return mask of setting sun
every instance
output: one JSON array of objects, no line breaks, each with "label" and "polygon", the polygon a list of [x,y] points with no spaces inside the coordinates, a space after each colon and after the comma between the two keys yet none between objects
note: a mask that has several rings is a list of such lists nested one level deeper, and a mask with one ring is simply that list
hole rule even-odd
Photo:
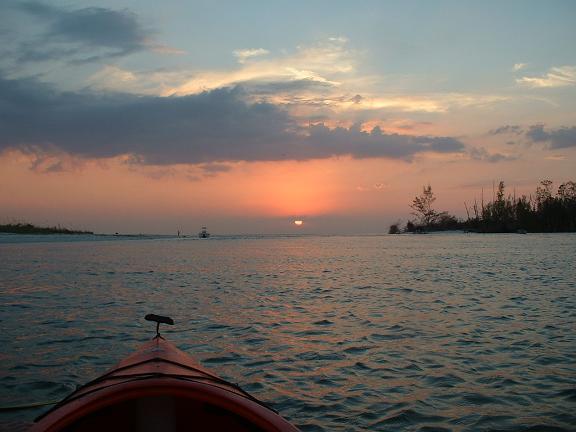
[{"label": "setting sun", "polygon": [[303,225],[303,221],[301,220],[295,220],[294,223],[296,226],[301,226]]}]

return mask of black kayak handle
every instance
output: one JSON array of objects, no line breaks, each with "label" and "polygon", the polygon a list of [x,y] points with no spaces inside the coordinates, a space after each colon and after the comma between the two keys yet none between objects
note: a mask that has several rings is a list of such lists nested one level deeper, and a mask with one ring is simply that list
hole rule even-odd
[{"label": "black kayak handle", "polygon": [[156,322],[157,323],[156,330],[157,335],[155,336],[160,336],[160,334],[159,330],[160,324],[163,324],[174,325],[174,322],[172,318],[165,316],[158,315],[154,314],[148,314],[145,316],[145,320],[150,321]]}]

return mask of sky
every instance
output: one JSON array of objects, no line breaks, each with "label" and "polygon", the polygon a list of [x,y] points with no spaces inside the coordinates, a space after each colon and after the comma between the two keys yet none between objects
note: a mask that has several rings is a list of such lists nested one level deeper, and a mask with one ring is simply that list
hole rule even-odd
[{"label": "sky", "polygon": [[561,1],[302,1],[280,2],[108,0],[1,1],[0,10],[0,223],[19,221],[92,230],[101,233],[196,233],[204,225],[213,233],[384,233],[392,222],[411,218],[409,203],[430,183],[438,210],[465,216],[465,203],[491,198],[494,182],[504,181],[510,194],[531,194],[541,180],[550,179],[557,185],[576,177],[576,1]]}]

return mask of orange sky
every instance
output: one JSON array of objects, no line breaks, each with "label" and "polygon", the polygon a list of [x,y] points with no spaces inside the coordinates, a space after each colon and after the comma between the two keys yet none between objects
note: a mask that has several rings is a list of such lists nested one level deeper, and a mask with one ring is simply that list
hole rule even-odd
[{"label": "orange sky", "polygon": [[[104,232],[134,233],[147,232],[170,234],[179,229],[190,234],[206,224],[215,232],[225,233],[324,232],[372,233],[385,232],[389,224],[400,218],[406,220],[410,212],[408,205],[424,184],[431,183],[438,198],[437,208],[465,215],[463,203],[480,197],[483,186],[486,200],[491,197],[491,180],[507,179],[510,193],[531,193],[540,177],[538,173],[525,174],[531,162],[526,160],[525,167],[509,161],[506,176],[502,176],[502,164],[493,164],[491,172],[483,164],[473,161],[462,161],[450,156],[436,157],[426,156],[414,163],[381,159],[358,160],[347,158],[336,158],[303,162],[284,162],[234,163],[228,171],[210,177],[190,166],[148,167],[132,167],[119,158],[96,161],[67,160],[67,172],[41,172],[30,169],[32,157],[13,152],[0,157],[0,205],[5,220],[17,219],[42,224],[58,224]],[[559,181],[568,180],[571,165],[564,160],[548,160],[541,163],[566,174]],[[293,226],[294,219],[304,219],[303,227]]]}]

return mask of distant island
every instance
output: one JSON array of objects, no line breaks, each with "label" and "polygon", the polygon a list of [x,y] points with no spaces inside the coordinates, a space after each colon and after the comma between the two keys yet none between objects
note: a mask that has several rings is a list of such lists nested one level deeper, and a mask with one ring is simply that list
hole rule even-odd
[{"label": "distant island", "polygon": [[410,206],[416,219],[408,221],[403,228],[400,221],[390,226],[389,234],[412,233],[422,233],[440,231],[459,230],[482,233],[570,232],[576,232],[576,182],[568,181],[560,185],[554,195],[553,190],[553,182],[549,180],[542,180],[536,190],[534,195],[517,197],[513,195],[506,196],[504,182],[500,181],[493,193],[493,199],[485,204],[483,197],[479,204],[476,199],[471,206],[464,202],[467,215],[467,220],[462,220],[446,212],[437,212],[432,206],[436,198],[433,193],[430,185],[424,187],[422,194],[414,198]]},{"label": "distant island", "polygon": [[28,223],[13,223],[9,224],[0,224],[0,233],[27,234],[95,234],[91,231],[73,230],[65,228],[59,226],[53,227],[44,227],[36,226],[32,224]]}]

